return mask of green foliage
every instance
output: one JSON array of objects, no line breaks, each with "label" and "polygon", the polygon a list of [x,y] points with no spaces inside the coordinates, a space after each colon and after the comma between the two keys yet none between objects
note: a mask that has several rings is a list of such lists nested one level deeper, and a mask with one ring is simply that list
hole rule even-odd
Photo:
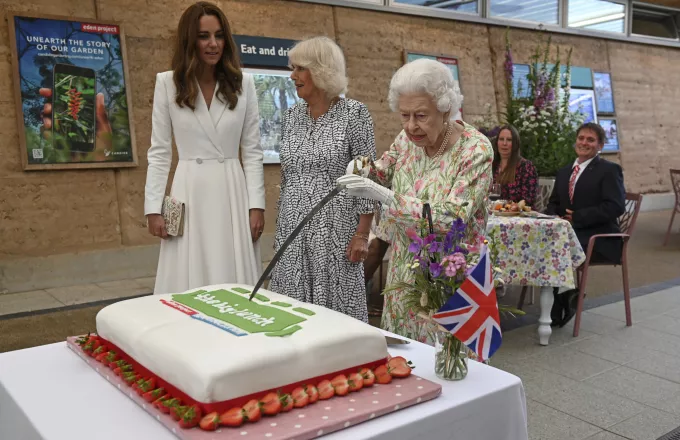
[{"label": "green foliage", "polygon": [[516,95],[513,87],[512,52],[508,30],[506,34],[505,72],[506,86],[506,107],[503,117],[505,122],[516,127],[520,133],[522,155],[533,163],[540,176],[554,176],[558,170],[575,159],[574,147],[578,126],[585,120],[582,112],[572,113],[569,110],[571,63],[571,48],[567,55],[566,68],[563,74],[559,48],[554,59],[550,60],[551,39],[543,40],[537,45],[530,60],[530,72],[527,78],[529,87],[528,96],[523,98],[520,90]]}]

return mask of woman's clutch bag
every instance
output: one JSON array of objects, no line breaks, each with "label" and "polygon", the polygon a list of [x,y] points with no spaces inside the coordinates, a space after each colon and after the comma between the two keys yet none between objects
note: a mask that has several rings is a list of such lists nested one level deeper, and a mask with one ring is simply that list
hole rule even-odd
[{"label": "woman's clutch bag", "polygon": [[162,214],[165,221],[166,230],[168,235],[173,236],[182,236],[184,227],[185,205],[184,203],[171,196],[165,196],[162,210]]}]

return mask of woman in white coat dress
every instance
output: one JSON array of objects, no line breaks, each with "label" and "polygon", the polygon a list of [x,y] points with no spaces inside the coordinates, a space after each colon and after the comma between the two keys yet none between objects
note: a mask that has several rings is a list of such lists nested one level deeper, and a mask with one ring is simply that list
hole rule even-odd
[{"label": "woman in white coat dress", "polygon": [[[252,76],[241,72],[237,49],[227,20],[222,11],[212,3],[200,2],[188,8],[180,19],[172,71],[157,74],[153,106],[151,146],[148,152],[148,169],[145,192],[145,213],[150,233],[162,239],[154,294],[175,293],[206,285],[231,282],[255,285],[261,273],[261,261],[258,241],[263,231],[265,202],[263,168],[263,155],[260,143],[259,116],[255,87]],[[172,159],[172,138],[174,134],[179,158],[170,194],[185,204],[184,234],[179,237],[168,237],[161,211]],[[239,160],[239,145],[243,164]]]}]

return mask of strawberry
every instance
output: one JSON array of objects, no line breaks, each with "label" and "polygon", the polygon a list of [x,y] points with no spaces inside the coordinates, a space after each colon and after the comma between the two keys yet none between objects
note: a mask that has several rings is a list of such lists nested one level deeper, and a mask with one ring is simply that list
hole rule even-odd
[{"label": "strawberry", "polygon": [[248,421],[253,423],[259,421],[261,417],[261,412],[260,408],[259,403],[256,399],[252,399],[246,403],[243,407],[245,417]]},{"label": "strawberry", "polygon": [[153,401],[152,405],[155,407],[160,409],[160,406],[167,400],[171,398],[170,394],[166,394]]},{"label": "strawberry", "polygon": [[156,379],[152,377],[152,378],[147,379],[138,384],[137,392],[141,395],[156,388]]},{"label": "strawberry", "polygon": [[318,387],[319,397],[320,400],[324,400],[329,399],[335,395],[335,391],[330,381],[324,380],[319,383]]},{"label": "strawberry", "polygon": [[118,356],[116,352],[114,350],[110,350],[107,354],[107,355],[102,362],[108,365],[109,364],[118,360]]},{"label": "strawberry", "polygon": [[382,365],[375,369],[375,375],[377,383],[382,384],[387,384],[391,382],[392,378],[388,371],[387,365]]},{"label": "strawberry", "polygon": [[293,409],[294,403],[294,401],[290,394],[283,394],[279,396],[279,398],[282,406],[281,411],[282,412],[287,412]]},{"label": "strawberry", "polygon": [[172,417],[175,421],[180,421],[182,418],[184,414],[188,409],[190,407],[186,406],[176,405],[178,406],[175,406],[170,409],[170,413]]},{"label": "strawberry", "polygon": [[367,368],[363,368],[360,372],[360,373],[363,379],[363,386],[365,387],[369,387],[373,385],[375,381],[375,376],[372,370],[371,370]]},{"label": "strawberry", "polygon": [[[127,385],[133,385],[135,381],[136,382],[142,379],[139,375],[134,372],[127,372],[129,373],[124,373],[123,379],[129,384]],[[125,374],[130,374],[126,377]]]},{"label": "strawberry", "polygon": [[304,388],[305,393],[309,396],[309,403],[311,404],[316,402],[319,398],[319,392],[317,388],[313,385],[309,384],[311,385],[306,385]]},{"label": "strawberry", "polygon": [[210,431],[215,431],[219,427],[220,423],[220,415],[216,412],[212,412],[201,419],[199,423],[199,427],[203,430]]},{"label": "strawberry", "polygon": [[157,388],[157,389],[145,392],[142,396],[144,400],[150,403],[155,402],[158,398],[162,396],[165,391],[164,388]]},{"label": "strawberry", "polygon": [[108,347],[105,345],[101,345],[96,348],[96,349],[92,351],[91,356],[96,358],[98,356],[102,354],[104,354],[108,352]]},{"label": "strawberry", "polygon": [[121,359],[122,360],[117,360],[112,362],[108,365],[109,367],[110,368],[115,370],[116,368],[126,366],[124,365],[128,365],[127,362]]},{"label": "strawberry", "polygon": [[76,344],[80,345],[81,347],[90,341],[90,333],[86,334],[88,335],[84,335],[80,337],[76,340]]},{"label": "strawberry", "polygon": [[336,395],[341,396],[348,394],[349,390],[349,384],[346,376],[341,374],[337,376],[331,380],[331,384],[334,389]]},{"label": "strawberry", "polygon": [[238,407],[239,408],[233,408],[224,413],[220,417],[220,424],[225,426],[236,427],[241,426],[244,420],[244,412],[242,408]]},{"label": "strawberry", "polygon": [[159,410],[165,414],[169,414],[172,408],[181,404],[180,400],[176,398],[165,399],[162,403],[161,402],[158,406]]},{"label": "strawberry", "polygon": [[299,408],[305,407],[309,402],[309,397],[306,393],[302,387],[298,387],[293,390],[291,394],[293,398],[294,403],[294,407]]},{"label": "strawberry", "polygon": [[179,423],[180,427],[186,429],[192,428],[198,425],[201,420],[203,415],[202,411],[198,405],[193,405],[187,408],[182,414]]},{"label": "strawberry", "polygon": [[95,358],[97,362],[105,363],[106,361],[106,357],[110,354],[107,352],[106,352],[98,354]]},{"label": "strawberry", "polygon": [[350,392],[359,391],[363,386],[363,377],[358,373],[353,373],[349,375],[348,379],[348,383]]},{"label": "strawberry", "polygon": [[271,392],[264,396],[259,402],[261,410],[264,415],[268,415],[273,416],[279,413],[282,408],[282,404],[279,397],[277,393]]},{"label": "strawberry", "polygon": [[406,377],[410,375],[412,369],[410,365],[413,365],[404,358],[399,356],[389,359],[387,366],[389,374],[394,377]]}]

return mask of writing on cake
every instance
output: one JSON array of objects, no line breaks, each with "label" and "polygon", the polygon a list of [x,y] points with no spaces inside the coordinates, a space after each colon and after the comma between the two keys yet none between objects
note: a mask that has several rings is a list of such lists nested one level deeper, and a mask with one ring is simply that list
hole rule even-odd
[{"label": "writing on cake", "polygon": [[192,315],[192,318],[200,319],[208,323],[214,323],[214,320],[205,318],[210,317],[228,324],[250,334],[255,333],[265,333],[272,336],[280,336],[291,334],[291,330],[301,329],[297,324],[304,322],[306,318],[270,304],[262,304],[254,301],[250,302],[248,298],[228,290],[221,289],[209,292],[202,290],[186,294],[176,294],[171,296],[174,301],[194,310],[205,316]]}]

